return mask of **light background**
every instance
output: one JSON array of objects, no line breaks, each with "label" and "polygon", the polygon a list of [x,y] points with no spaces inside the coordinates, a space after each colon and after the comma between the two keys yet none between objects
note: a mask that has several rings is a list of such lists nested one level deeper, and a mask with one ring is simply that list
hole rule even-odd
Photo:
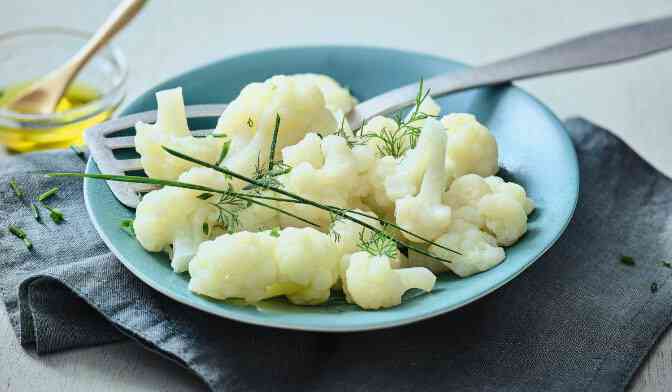
[{"label": "light background", "polygon": [[[672,2],[668,0],[609,0],[419,1],[413,2],[345,0],[335,3],[312,1],[259,1],[153,0],[130,27],[121,33],[115,42],[125,52],[130,66],[129,95],[131,99],[158,82],[192,67],[223,57],[268,47],[313,44],[343,44],[385,46],[425,52],[475,64],[482,64],[594,30],[672,14]],[[631,63],[518,83],[549,105],[561,118],[580,115],[612,130],[664,173],[672,176],[672,56],[672,51]],[[204,386],[186,371],[131,343],[116,344],[40,357],[23,350],[10,327],[4,308],[0,305],[0,390],[61,391],[104,391],[109,390],[160,391],[205,390]],[[0,0],[0,32],[43,25],[62,26],[93,31],[117,3],[112,0],[22,0]],[[635,391],[665,390],[672,384],[672,334],[664,338],[637,375],[631,389]]]}]

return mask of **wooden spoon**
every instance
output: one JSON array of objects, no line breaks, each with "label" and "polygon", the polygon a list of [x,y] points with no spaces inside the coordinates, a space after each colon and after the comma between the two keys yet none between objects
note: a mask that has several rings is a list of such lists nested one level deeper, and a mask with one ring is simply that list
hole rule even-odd
[{"label": "wooden spoon", "polygon": [[5,106],[10,109],[17,112],[43,114],[53,113],[58,103],[71,83],[81,70],[98,51],[106,45],[109,40],[128,24],[144,5],[147,0],[124,0],[112,13],[104,23],[81,49],[69,60],[58,68],[19,91]]}]

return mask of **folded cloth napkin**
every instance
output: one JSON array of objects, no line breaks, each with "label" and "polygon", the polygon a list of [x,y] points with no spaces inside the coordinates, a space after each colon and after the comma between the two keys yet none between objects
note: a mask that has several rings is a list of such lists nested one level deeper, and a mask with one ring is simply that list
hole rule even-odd
[{"label": "folded cloth napkin", "polygon": [[[433,319],[398,328],[359,333],[329,334],[287,331],[254,326],[219,318],[180,304],[151,289],[126,270],[105,247],[89,221],[84,207],[80,180],[58,180],[24,174],[32,170],[81,170],[83,165],[74,154],[66,152],[37,153],[9,159],[0,175],[0,293],[21,343],[43,353],[131,338],[192,370],[213,390],[241,391],[253,390],[388,391],[425,390],[608,391],[623,390],[641,361],[670,322],[672,314],[672,270],[661,262],[672,258],[672,182],[650,166],[614,135],[583,120],[576,119],[566,122],[579,156],[581,171],[581,195],[573,221],[556,245],[524,273],[492,294],[468,306]],[[7,183],[13,177],[32,195],[58,184],[62,190],[50,203],[64,211],[66,222],[55,226],[46,216],[42,225],[35,222],[26,206],[15,197]],[[35,245],[32,252],[5,230],[11,222],[24,228]],[[635,266],[621,262],[622,253],[634,257]]]}]

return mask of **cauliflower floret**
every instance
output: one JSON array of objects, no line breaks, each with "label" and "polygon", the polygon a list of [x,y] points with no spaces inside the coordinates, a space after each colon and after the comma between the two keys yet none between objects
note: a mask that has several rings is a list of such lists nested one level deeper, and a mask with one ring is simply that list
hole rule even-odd
[{"label": "cauliflower floret", "polygon": [[[357,162],[350,148],[341,136],[330,135],[321,140],[321,146],[324,163],[321,167],[315,167],[307,162],[298,163],[289,173],[277,178],[284,185],[286,190],[320,203],[346,208],[352,205],[352,200],[355,194],[355,189],[360,182],[357,173]],[[309,205],[285,203],[284,207],[287,211],[317,223],[323,228],[327,228],[331,222],[328,212],[316,208]],[[280,216],[282,226],[292,226],[297,227],[306,226],[304,223],[286,215]]]},{"label": "cauliflower floret", "polygon": [[316,133],[307,133],[305,137],[296,144],[285,147],[282,150],[283,162],[292,167],[296,166],[302,162],[306,162],[316,168],[322,167],[324,163],[324,158],[321,145],[322,139]]},{"label": "cauliflower floret", "polygon": [[493,236],[480,230],[477,226],[461,220],[454,220],[448,232],[435,240],[438,244],[457,251],[461,253],[461,256],[434,245],[429,247],[430,253],[452,261],[449,263],[443,263],[456,274],[461,277],[469,276],[479,272],[485,271],[500,263],[505,257],[505,253],[503,249],[497,246],[497,242]]},{"label": "cauliflower floret", "polygon": [[[370,136],[373,135],[379,135],[385,132],[389,135],[398,135],[400,144],[399,149],[405,150],[411,147],[410,143],[411,139],[407,133],[408,128],[403,128],[399,131],[399,124],[394,119],[383,116],[375,116],[364,124],[362,131],[362,135],[369,135],[368,139],[368,144],[372,146],[374,150],[381,154],[384,152],[384,142],[378,138]],[[422,116],[415,120],[411,121],[411,117],[415,111],[415,107],[406,115],[404,122],[409,127],[418,128],[422,128],[428,118],[438,116],[441,108],[431,97],[427,96],[418,108],[418,112],[427,115]]]},{"label": "cauliflower floret", "polygon": [[[446,231],[450,225],[451,217],[451,207],[442,204],[442,197],[447,181],[447,176],[445,166],[445,156],[446,136],[445,131],[436,120],[428,119],[423,128],[421,137],[428,147],[424,150],[425,157],[429,162],[423,177],[420,192],[415,196],[406,196],[395,201],[395,214],[397,225],[424,238],[434,239]],[[409,240],[418,242],[422,240],[405,232],[402,234]]]},{"label": "cauliflower floret", "polygon": [[446,155],[446,167],[454,177],[459,177],[473,172],[483,177],[494,175],[498,170],[498,150],[496,140],[487,128],[478,122],[474,115],[463,113],[456,113],[442,117],[441,122],[448,132]]},{"label": "cauliflower floret", "polygon": [[[397,165],[394,172],[385,178],[385,187],[388,198],[395,201],[407,196],[413,196],[417,194],[425,172],[430,162],[430,156],[435,149],[433,145],[436,141],[438,130],[434,132],[425,132],[425,126],[419,137],[415,148],[408,151]],[[437,130],[437,122],[432,120],[432,129]],[[438,126],[442,133],[446,133],[439,124]],[[445,137],[443,141],[445,147]]]},{"label": "cauliflower floret", "polygon": [[509,246],[515,243],[527,230],[527,216],[524,209],[518,201],[505,194],[499,193],[485,195],[479,202],[478,211],[484,216],[486,229],[495,236],[499,245]]},{"label": "cauliflower floret", "polygon": [[347,88],[342,87],[339,83],[329,76],[321,74],[297,74],[292,76],[314,83],[318,86],[323,94],[327,109],[328,109],[334,113],[348,114],[357,103],[357,99],[352,96]]},{"label": "cauliflower floret", "polygon": [[443,197],[444,202],[454,208],[458,208],[464,206],[478,206],[478,203],[483,196],[492,192],[491,188],[487,182],[480,176],[476,174],[467,174],[456,179],[452,182],[449,189],[445,193]]},{"label": "cauliflower floret", "polygon": [[366,202],[373,210],[384,216],[392,216],[394,212],[394,201],[388,197],[385,185],[386,179],[395,172],[397,165],[397,161],[391,156],[386,156],[375,161],[373,167],[366,173],[366,180],[370,189]]},{"label": "cauliflower floret", "polygon": [[215,134],[227,134],[232,140],[228,156],[221,164],[238,173],[249,175],[253,174],[257,163],[264,164],[269,152],[277,114],[280,118],[280,124],[274,159],[279,159],[282,148],[298,143],[309,131],[333,132],[336,128],[336,122],[329,110],[325,109],[325,101],[322,93],[316,84],[296,77],[278,75],[262,83],[251,83],[244,88],[236,99],[229,104],[218,121]]},{"label": "cauliflower floret", "polygon": [[280,233],[275,251],[278,269],[278,282],[280,287],[290,288],[284,293],[292,303],[310,305],[322,303],[329,298],[331,288],[338,278],[338,265],[340,257],[335,245],[327,235],[311,228],[285,228]]},{"label": "cauliflower floret", "polygon": [[[207,235],[203,231],[203,223],[214,223],[217,218],[217,209],[207,201],[197,198],[201,191],[172,187],[166,187],[150,192],[143,197],[136,210],[136,216],[134,222],[134,229],[137,239],[146,250],[154,252],[165,250],[168,246],[173,245],[171,265],[176,272],[184,272],[187,268],[187,264],[196,251],[199,244],[207,239]],[[222,189],[226,186],[227,181],[223,175],[211,169],[205,168],[195,168],[186,172],[179,177],[179,181]]]},{"label": "cauliflower floret", "polygon": [[420,267],[400,269],[395,270],[391,268],[390,261],[386,256],[373,256],[365,252],[357,252],[350,256],[350,261],[345,274],[349,297],[354,303],[365,309],[376,309],[395,306],[401,303],[402,294],[410,289],[415,288],[430,292],[433,288],[436,278],[428,269]]},{"label": "cauliflower floret", "polygon": [[188,287],[191,291],[217,299],[242,298],[251,303],[256,302],[269,296],[267,289],[276,282],[278,277],[278,270],[274,256],[278,239],[265,233],[237,232],[239,233],[222,235],[214,240],[205,242],[200,245],[197,253],[189,265],[189,273],[191,277]]},{"label": "cauliflower floret", "polygon": [[510,182],[505,182],[501,177],[491,176],[484,179],[484,180],[489,186],[493,193],[501,193],[509,196],[519,202],[525,211],[528,216],[535,208],[533,200],[527,196],[524,188],[516,183]]},{"label": "cauliflower floret", "polygon": [[[219,209],[213,205],[219,200],[219,195],[213,195],[206,199],[198,198],[206,192],[175,187],[164,187],[164,188],[150,192],[143,197],[136,210],[134,229],[138,240],[145,250],[156,252],[164,250],[170,251],[172,268],[177,272],[185,271],[199,244],[218,233],[227,229],[244,230],[278,225],[278,213],[274,210],[256,205],[252,205],[246,208],[242,203],[238,206],[223,206],[238,214],[238,225],[234,228],[221,228]],[[184,173],[177,179],[181,182],[205,186],[217,189],[227,189],[228,181],[224,175],[212,169],[197,167]],[[207,230],[203,229],[207,224]]]},{"label": "cauliflower floret", "polygon": [[157,104],[157,120],[155,124],[150,124],[139,122],[135,125],[136,131],[135,141],[136,151],[140,154],[141,163],[147,175],[156,178],[172,180],[176,179],[180,174],[197,165],[173,156],[164,151],[162,145],[211,163],[215,163],[219,157],[224,140],[210,136],[203,138],[194,138],[188,128],[182,94],[182,89],[178,88],[156,92]]}]

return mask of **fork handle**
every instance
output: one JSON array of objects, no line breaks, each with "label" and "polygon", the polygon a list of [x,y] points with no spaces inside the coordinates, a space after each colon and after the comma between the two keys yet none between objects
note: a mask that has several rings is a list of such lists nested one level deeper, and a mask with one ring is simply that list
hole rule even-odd
[{"label": "fork handle", "polygon": [[[500,84],[517,80],[630,60],[672,48],[672,16],[650,21],[592,33],[497,62],[473,68],[467,68],[457,71],[436,76],[424,81],[424,87],[431,89],[430,95],[435,98],[451,93],[473,88]],[[397,110],[413,104],[419,87],[417,82],[388,92],[361,103],[348,115],[348,120],[353,128],[359,127],[363,121],[376,115]]]}]

